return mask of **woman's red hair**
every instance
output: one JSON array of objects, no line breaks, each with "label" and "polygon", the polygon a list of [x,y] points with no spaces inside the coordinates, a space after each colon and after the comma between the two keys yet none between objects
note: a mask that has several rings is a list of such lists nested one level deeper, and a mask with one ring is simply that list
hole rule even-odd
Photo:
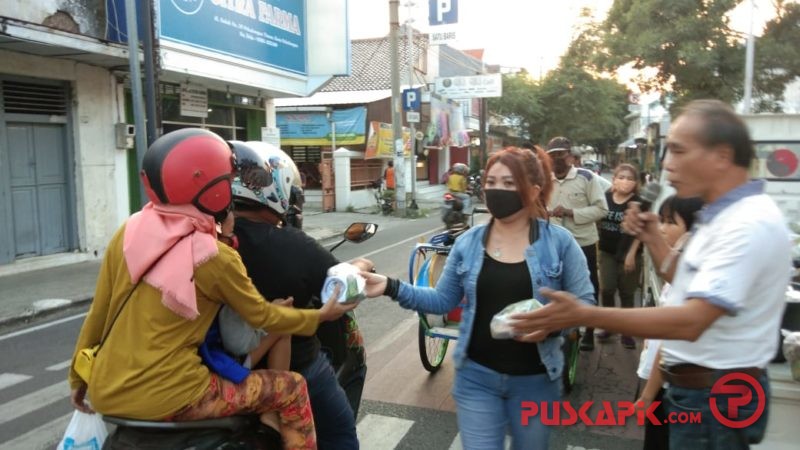
[{"label": "woman's red hair", "polygon": [[[534,146],[536,150],[514,147],[507,147],[503,150],[492,155],[487,161],[486,170],[487,175],[493,164],[500,163],[509,168],[524,206],[528,209],[532,217],[544,218],[548,217],[547,210],[547,204],[553,189],[551,159],[540,146]],[[535,191],[536,185],[541,189],[537,197]]]}]

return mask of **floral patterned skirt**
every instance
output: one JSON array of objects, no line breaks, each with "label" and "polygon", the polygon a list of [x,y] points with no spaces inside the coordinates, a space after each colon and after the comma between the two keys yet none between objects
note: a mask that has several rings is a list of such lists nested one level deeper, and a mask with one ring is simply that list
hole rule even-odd
[{"label": "floral patterned skirt", "polygon": [[298,373],[286,371],[268,370],[254,370],[241,384],[235,384],[212,373],[210,384],[205,395],[166,420],[173,421],[188,421],[237,415],[256,414],[277,411],[280,419],[280,431],[285,449],[298,450],[317,449],[314,424],[305,379]]}]

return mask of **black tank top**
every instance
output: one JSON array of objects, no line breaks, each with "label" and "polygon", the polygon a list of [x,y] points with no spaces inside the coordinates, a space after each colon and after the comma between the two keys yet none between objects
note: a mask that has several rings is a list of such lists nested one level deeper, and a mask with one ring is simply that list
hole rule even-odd
[{"label": "black tank top", "polygon": [[475,316],[467,352],[469,358],[477,363],[501,373],[511,375],[528,375],[546,373],[546,367],[542,364],[536,343],[523,343],[510,339],[499,340],[492,338],[490,331],[490,322],[493,316],[511,303],[532,298],[533,290],[530,275],[526,261],[515,263],[505,263],[495,260],[484,252],[484,261],[477,282],[477,295]]}]

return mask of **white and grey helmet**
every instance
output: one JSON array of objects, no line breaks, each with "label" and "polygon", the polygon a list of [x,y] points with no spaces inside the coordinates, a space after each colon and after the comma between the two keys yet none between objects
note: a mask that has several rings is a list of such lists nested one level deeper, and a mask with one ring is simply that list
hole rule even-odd
[{"label": "white and grey helmet", "polygon": [[289,156],[279,148],[269,143],[258,141],[243,142],[239,141],[230,141],[236,156],[237,172],[232,184],[233,200],[257,203],[268,207],[280,216],[284,216],[289,207],[291,188],[295,181],[297,171],[296,166]]}]

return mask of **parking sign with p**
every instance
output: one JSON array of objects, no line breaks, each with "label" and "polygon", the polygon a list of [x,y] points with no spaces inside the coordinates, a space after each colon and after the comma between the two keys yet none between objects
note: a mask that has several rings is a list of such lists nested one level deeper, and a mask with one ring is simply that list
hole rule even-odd
[{"label": "parking sign with p", "polygon": [[402,95],[402,102],[404,111],[417,111],[420,109],[421,93],[419,88],[412,89],[407,89],[403,90]]},{"label": "parking sign with p", "polygon": [[458,0],[429,0],[429,25],[433,26],[437,25],[454,24],[458,22]]}]

